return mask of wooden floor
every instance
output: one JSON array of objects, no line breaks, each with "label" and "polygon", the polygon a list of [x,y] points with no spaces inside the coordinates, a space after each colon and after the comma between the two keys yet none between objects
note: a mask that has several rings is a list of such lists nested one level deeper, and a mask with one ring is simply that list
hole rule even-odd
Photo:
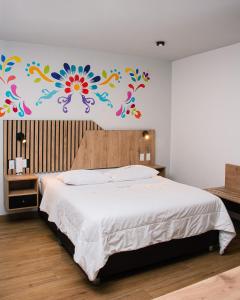
[{"label": "wooden floor", "polygon": [[240,300],[240,286],[239,288],[240,280],[240,265],[239,267],[233,268],[227,271],[223,272],[211,277],[196,283],[161,296],[154,299],[155,300],[204,300],[215,300],[213,299],[222,300]]},{"label": "wooden floor", "polygon": [[186,258],[139,272],[119,277],[103,283],[99,286],[94,286],[89,283],[79,267],[75,264],[71,258],[58,243],[50,230],[41,219],[35,218],[35,219],[16,221],[7,221],[0,220],[0,300],[33,300],[37,299],[52,300],[98,299],[125,300],[148,300],[199,281],[219,273],[230,269],[240,265],[240,232],[238,229],[238,236],[232,243],[227,252],[224,256],[220,256],[217,252],[207,253],[196,257]]}]

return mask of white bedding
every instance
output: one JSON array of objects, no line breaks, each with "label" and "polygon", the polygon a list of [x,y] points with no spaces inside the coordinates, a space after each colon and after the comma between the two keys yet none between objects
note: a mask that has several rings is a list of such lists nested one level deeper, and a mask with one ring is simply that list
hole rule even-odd
[{"label": "white bedding", "polygon": [[149,179],[82,186],[68,186],[57,180],[55,176],[46,176],[42,178],[44,191],[40,209],[49,215],[49,221],[54,222],[62,232],[66,234],[75,246],[74,259],[86,273],[91,281],[97,277],[98,272],[106,263],[109,256],[117,252],[133,250],[157,243],[197,235],[212,230],[219,230],[220,253],[221,254],[236,234],[230,218],[221,200],[217,197],[203,190],[174,182],[159,176]]}]

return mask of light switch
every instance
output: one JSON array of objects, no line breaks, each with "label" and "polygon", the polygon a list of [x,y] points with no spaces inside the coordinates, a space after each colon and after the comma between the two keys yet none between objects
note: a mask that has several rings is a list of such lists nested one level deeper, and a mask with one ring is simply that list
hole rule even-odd
[{"label": "light switch", "polygon": [[144,153],[140,153],[140,161],[144,161]]},{"label": "light switch", "polygon": [[9,160],[9,170],[11,170],[15,169],[15,160]]},{"label": "light switch", "polygon": [[150,152],[146,154],[146,160],[149,161],[151,160],[151,153]]},{"label": "light switch", "polygon": [[23,159],[22,162],[22,166],[23,168],[27,168],[27,159]]}]

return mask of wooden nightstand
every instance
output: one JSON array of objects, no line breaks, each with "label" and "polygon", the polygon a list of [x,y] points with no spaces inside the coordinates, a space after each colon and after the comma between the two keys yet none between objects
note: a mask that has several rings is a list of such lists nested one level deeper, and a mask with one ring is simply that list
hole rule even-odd
[{"label": "wooden nightstand", "polygon": [[159,172],[158,176],[160,176],[165,177],[166,175],[166,167],[159,165],[151,165],[150,167],[155,169]]},{"label": "wooden nightstand", "polygon": [[25,211],[38,207],[38,176],[31,174],[27,174],[23,175],[5,175],[5,207],[7,211],[12,213],[16,212]]},{"label": "wooden nightstand", "polygon": [[207,188],[206,190],[211,193],[221,198],[223,201],[227,209],[238,214],[240,213],[240,166],[233,165],[229,164],[225,164],[225,186],[221,187]]},{"label": "wooden nightstand", "polygon": [[213,188],[209,188],[205,189],[207,191],[221,198],[226,207],[229,211],[231,211],[235,212],[239,214],[240,212],[240,192],[238,191],[233,190],[229,190],[224,187],[217,187]]}]

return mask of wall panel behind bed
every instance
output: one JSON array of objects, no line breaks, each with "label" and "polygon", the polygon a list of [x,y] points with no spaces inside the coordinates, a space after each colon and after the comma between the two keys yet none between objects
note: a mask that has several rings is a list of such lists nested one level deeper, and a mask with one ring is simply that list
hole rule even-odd
[{"label": "wall panel behind bed", "polygon": [[[3,120],[4,130],[4,174],[15,174],[16,171],[8,170],[8,161],[20,156],[29,159],[29,168],[25,169],[24,173],[55,172],[69,170],[71,166],[83,137],[87,130],[102,130],[102,128],[92,121],[70,120],[72,121],[54,120]],[[21,132],[25,134],[27,142],[24,144],[16,140],[16,132]]]}]

